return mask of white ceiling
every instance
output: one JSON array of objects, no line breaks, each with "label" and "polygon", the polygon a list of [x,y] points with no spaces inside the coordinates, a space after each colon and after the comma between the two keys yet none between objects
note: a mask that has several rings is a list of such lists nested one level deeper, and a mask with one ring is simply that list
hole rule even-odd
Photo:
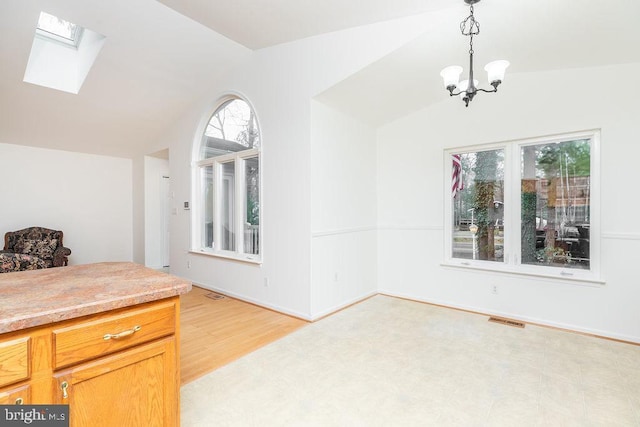
[{"label": "white ceiling", "polygon": [[[1,0],[0,6],[0,142],[125,157],[139,154],[203,94],[203,88],[208,87],[225,71],[214,58],[232,67],[251,54],[250,50],[152,0]],[[40,11],[45,11],[106,36],[107,41],[87,77],[79,93],[75,95],[24,83],[23,78]]]},{"label": "white ceiling", "polygon": [[[481,32],[474,40],[475,77],[483,87],[490,88],[486,82],[485,64],[498,58],[511,61],[501,91],[511,90],[509,83],[512,74],[640,62],[640,33],[637,29],[637,18],[640,14],[640,0],[583,0],[579,2],[564,0],[483,0],[475,6],[475,15],[481,26]],[[451,0],[458,6],[433,12],[429,17],[428,29],[423,35],[319,95],[317,99],[377,127],[449,97],[439,76],[440,70],[449,65],[459,65],[464,68],[463,77],[469,70],[468,38],[461,35],[458,24],[468,15],[468,6],[461,0]],[[610,83],[613,91],[632,83],[632,76],[624,76],[625,81]],[[526,92],[522,92],[523,102],[526,102]]]},{"label": "white ceiling", "polygon": [[[252,50],[332,31],[417,14],[425,15],[425,33],[418,38],[321,94],[318,99],[373,125],[380,125],[447,97],[438,74],[444,66],[457,63],[467,69],[467,40],[459,34],[458,24],[469,12],[463,0],[239,0],[227,1],[191,0],[1,0],[0,5],[0,142],[127,157],[164,148],[151,146],[154,141],[213,85],[217,77],[234,68],[250,55]],[[640,62],[640,39],[636,19],[640,14],[640,0],[484,0],[475,7],[482,31],[475,43],[477,70],[492,59],[504,58],[512,61],[502,90],[508,90],[509,75],[546,70],[632,62]],[[22,82],[38,15],[41,9],[105,35],[108,40],[78,95],[71,95]],[[612,90],[621,90],[632,81],[632,76],[624,76],[624,82],[611,82]]]},{"label": "white ceiling", "polygon": [[200,0],[158,0],[177,11],[247,47],[254,50],[316,35],[344,29],[422,13],[443,8],[452,4],[452,0],[291,0],[244,0],[222,1]]}]

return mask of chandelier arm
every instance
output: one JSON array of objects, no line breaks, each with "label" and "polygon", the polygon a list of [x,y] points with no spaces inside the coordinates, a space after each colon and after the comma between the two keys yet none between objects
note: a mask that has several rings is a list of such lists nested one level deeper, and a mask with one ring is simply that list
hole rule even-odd
[{"label": "chandelier arm", "polygon": [[[493,89],[489,90],[481,88],[475,88],[476,92],[480,92],[491,93],[497,92],[497,84]],[[469,92],[465,90],[466,91],[462,91],[454,92],[455,89],[452,89],[448,92],[450,92],[450,96],[457,96],[463,94],[468,94]]]}]

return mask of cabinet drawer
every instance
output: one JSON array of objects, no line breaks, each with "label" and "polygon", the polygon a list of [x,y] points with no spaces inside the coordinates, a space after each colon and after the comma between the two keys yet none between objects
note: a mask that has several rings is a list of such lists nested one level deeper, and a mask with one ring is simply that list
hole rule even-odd
[{"label": "cabinet drawer", "polygon": [[176,321],[176,306],[174,301],[170,301],[143,308],[128,310],[96,319],[89,319],[74,325],[53,330],[53,342],[54,370],[63,367],[111,353],[146,342],[175,333]]},{"label": "cabinet drawer", "polygon": [[12,405],[31,404],[31,387],[29,384],[25,384],[18,387],[7,389],[1,392],[0,393],[0,405]]},{"label": "cabinet drawer", "polygon": [[30,337],[21,338],[0,342],[0,387],[20,381],[28,379],[30,375],[29,351]]}]

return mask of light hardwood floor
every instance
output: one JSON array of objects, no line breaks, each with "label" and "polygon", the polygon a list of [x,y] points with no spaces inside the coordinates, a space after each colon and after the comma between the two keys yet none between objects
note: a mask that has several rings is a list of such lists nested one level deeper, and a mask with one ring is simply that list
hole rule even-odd
[{"label": "light hardwood floor", "polygon": [[195,379],[284,336],[307,324],[308,322],[237,300],[227,297],[217,300],[206,297],[211,291],[194,286],[191,292],[181,296],[181,318],[180,341],[181,385],[187,384]]}]

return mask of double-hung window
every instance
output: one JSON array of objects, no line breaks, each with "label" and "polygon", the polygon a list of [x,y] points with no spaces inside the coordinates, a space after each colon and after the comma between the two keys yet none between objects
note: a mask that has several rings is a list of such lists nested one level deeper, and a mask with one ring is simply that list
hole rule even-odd
[{"label": "double-hung window", "polygon": [[599,232],[599,131],[588,131],[491,145],[448,150],[445,154],[445,233],[445,263],[467,267],[595,282],[599,282]]},{"label": "double-hung window", "polygon": [[248,103],[236,97],[228,99],[220,105],[209,121],[202,137],[195,169],[196,194],[197,206],[194,211],[195,225],[192,240],[192,249],[199,252],[232,258],[257,262],[261,261],[261,223],[260,218],[261,202],[260,136],[255,115]]}]

